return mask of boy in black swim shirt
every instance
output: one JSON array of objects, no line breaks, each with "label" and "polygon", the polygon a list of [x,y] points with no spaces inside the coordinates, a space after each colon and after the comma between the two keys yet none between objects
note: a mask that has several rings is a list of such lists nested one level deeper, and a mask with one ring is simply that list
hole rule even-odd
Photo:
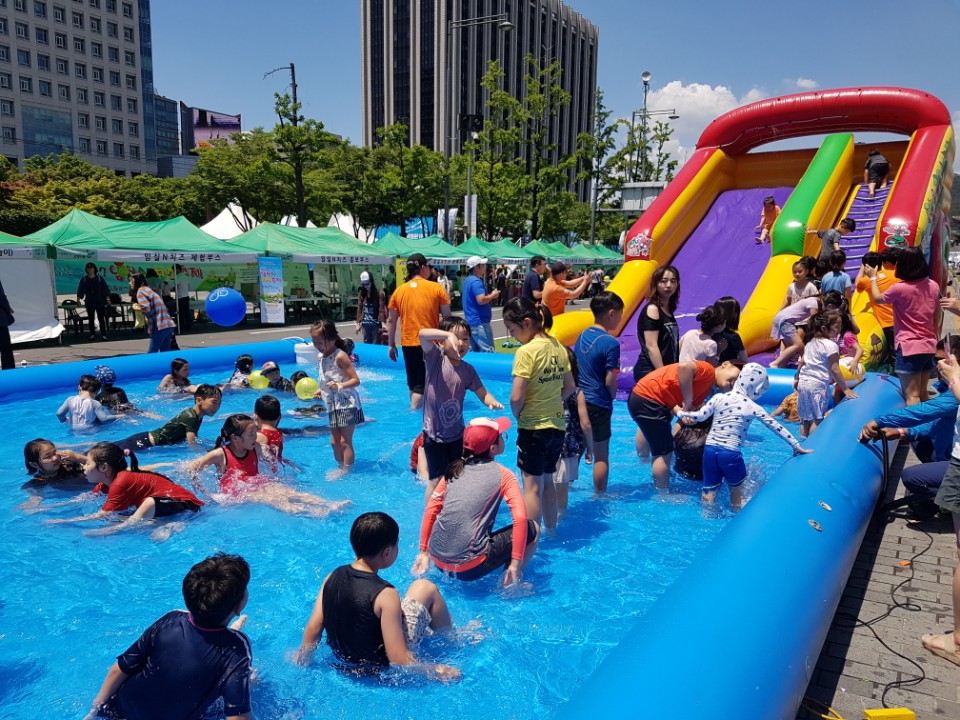
[{"label": "boy in black swim shirt", "polygon": [[[224,714],[228,720],[247,720],[251,719],[250,680],[252,656],[249,640],[240,630],[247,617],[241,614],[248,600],[249,566],[244,558],[220,553],[192,567],[183,582],[183,596],[189,612],[177,610],[166,614],[145,631],[142,636],[121,655],[109,670],[87,718],[162,718],[166,720],[191,720],[205,715],[207,709],[222,696]],[[228,623],[238,614],[239,618],[228,627]]]}]

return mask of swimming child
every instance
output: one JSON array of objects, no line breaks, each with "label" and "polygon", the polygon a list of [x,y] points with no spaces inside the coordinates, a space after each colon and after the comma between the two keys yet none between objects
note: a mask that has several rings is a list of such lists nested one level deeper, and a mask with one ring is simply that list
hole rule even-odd
[{"label": "swimming child", "polygon": [[[322,415],[326,416],[327,410],[325,404],[316,402],[308,406],[301,406],[289,411],[290,414],[308,417],[314,417]],[[290,377],[290,381],[296,386],[299,381],[305,378],[310,378],[309,374],[304,371],[300,370],[293,373]]]},{"label": "swimming child", "polygon": [[100,381],[92,375],[81,375],[78,385],[78,394],[67,398],[56,412],[57,417],[61,423],[69,422],[72,429],[77,430],[89,429],[98,423],[104,423],[116,420],[119,416],[113,414],[94,398],[101,386]]},{"label": "swimming child", "polygon": [[839,312],[835,310],[826,310],[815,315],[811,322],[811,331],[809,339],[805,342],[802,360],[798,365],[797,377],[793,384],[798,393],[798,412],[801,422],[800,434],[802,438],[808,437],[822,421],[829,407],[831,376],[845,397],[852,399],[858,397],[847,386],[839,368],[839,348],[833,338],[838,337],[842,329],[842,320]]},{"label": "swimming child", "polygon": [[566,351],[555,338],[547,334],[553,323],[549,310],[523,297],[509,300],[503,311],[503,321],[510,336],[522,344],[515,355],[510,403],[514,416],[518,419],[517,462],[522,474],[527,517],[537,523],[543,522],[549,532],[557,525],[557,496],[554,477],[562,446],[565,429],[563,418],[563,401],[573,392],[575,387]]},{"label": "swimming child", "polygon": [[747,363],[742,369],[731,392],[714,394],[698,411],[678,413],[678,417],[685,423],[701,422],[709,417],[714,419],[705,443],[703,459],[703,482],[701,498],[704,503],[714,503],[721,482],[725,480],[730,491],[731,505],[735,512],[742,507],[742,484],[747,474],[742,452],[742,446],[751,422],[757,419],[791,446],[796,454],[805,454],[813,451],[802,447],[790,433],[756,403],[769,387],[769,379],[766,369],[756,363]]},{"label": "swimming child", "polygon": [[356,345],[353,339],[347,338],[343,338],[344,348],[344,352],[346,352],[351,362],[355,367],[359,365],[360,359],[358,355],[355,351]]},{"label": "swimming child", "polygon": [[462,457],[464,424],[463,405],[467,390],[473,391],[479,400],[489,409],[503,409],[503,405],[485,388],[474,367],[462,359],[470,351],[472,330],[463,318],[451,316],[441,319],[439,328],[422,328],[418,334],[422,349],[425,367],[425,380],[423,400],[423,448],[428,468],[425,501],[429,501],[440,479],[451,463]]},{"label": "swimming child", "polygon": [[816,259],[806,256],[795,262],[792,267],[794,281],[788,286],[784,302],[780,309],[780,311],[807,297],[814,297],[819,294],[819,290],[811,277],[816,267]]},{"label": "swimming child", "polygon": [[39,438],[27,442],[23,451],[26,470],[33,477],[20,488],[30,492],[34,492],[48,487],[69,490],[82,490],[88,487],[82,466],[86,461],[86,456],[70,450],[59,451],[51,441]]},{"label": "swimming child", "polygon": [[101,386],[96,400],[116,414],[135,413],[140,413],[139,409],[129,400],[124,390],[115,386],[116,380],[116,372],[108,366],[100,364],[94,368],[94,374]]},{"label": "swimming child", "polygon": [[725,329],[725,320],[722,313],[715,305],[705,307],[695,318],[700,324],[699,331],[695,328],[688,331],[680,338],[679,362],[690,362],[698,360],[704,360],[716,366],[718,362],[719,351],[717,341],[713,338]]},{"label": "swimming child", "polygon": [[764,198],[761,212],[760,221],[755,229],[760,230],[760,236],[754,240],[758,245],[767,242],[774,224],[781,213],[781,209],[777,204],[773,195]]},{"label": "swimming child", "polygon": [[258,429],[258,441],[264,446],[266,459],[270,464],[272,472],[276,473],[280,468],[281,464],[289,466],[296,470],[300,469],[291,461],[283,457],[284,439],[284,433],[277,427],[282,416],[281,406],[278,399],[270,395],[264,395],[257,398],[254,408],[254,416]]},{"label": "swimming child", "polygon": [[343,342],[334,323],[328,320],[320,320],[311,327],[311,337],[314,345],[320,354],[320,388],[317,394],[327,405],[333,453],[338,467],[331,475],[346,473],[354,463],[353,435],[356,426],[365,422],[359,391],[360,379],[348,356],[343,349]]},{"label": "swimming child", "polygon": [[252,356],[248,354],[242,354],[236,358],[234,372],[226,384],[231,387],[240,388],[245,388],[249,387],[249,376],[253,370],[254,360]]},{"label": "swimming child", "polygon": [[[579,467],[581,458],[585,456],[588,464],[593,463],[593,437],[591,420],[585,396],[579,386],[575,386],[574,391],[564,401],[563,415],[565,424],[565,431],[559,459],[554,480],[557,494],[558,520],[564,516],[567,510],[570,484],[579,479]],[[570,348],[566,348],[571,369],[571,373],[574,378],[580,377],[576,354]]]},{"label": "swimming child", "polygon": [[250,691],[252,659],[249,640],[240,630],[247,618],[241,614],[247,602],[250,567],[243,557],[218,553],[193,566],[181,583],[186,610],[171,611],[152,624],[111,666],[86,718],[144,717],[187,718],[199,717],[204,708],[220,705],[220,715],[232,720],[249,720],[251,713]]},{"label": "swimming child", "polygon": [[204,417],[211,417],[219,411],[222,400],[222,392],[218,387],[202,383],[194,391],[194,407],[183,411],[159,429],[134,435],[117,442],[120,448],[138,451],[154,446],[178,444],[185,441],[191,445],[196,444],[198,432]]},{"label": "swimming child", "polygon": [[190,463],[189,470],[195,479],[202,468],[214,466],[220,474],[219,487],[220,492],[238,501],[248,501],[268,505],[286,513],[317,518],[322,518],[349,505],[351,501],[328,501],[318,496],[298,491],[260,473],[259,462],[262,458],[256,422],[248,415],[234,414],[226,419],[216,443],[216,448]]},{"label": "swimming child", "polygon": [[182,358],[174,358],[170,364],[170,373],[164,376],[159,385],[157,390],[161,392],[174,393],[192,393],[196,391],[197,386],[190,383],[189,376],[190,370],[190,366],[188,361]]},{"label": "swimming child", "polygon": [[[107,492],[107,499],[99,512],[71,519],[54,519],[45,521],[49,524],[80,522],[100,519],[110,514],[135,508],[134,512],[121,523],[110,527],[87,533],[100,535],[114,532],[127,528],[144,520],[169,516],[189,511],[197,512],[204,503],[188,490],[174,483],[164,476],[156,473],[140,470],[135,453],[122,450],[117,444],[103,442],[95,444],[88,452],[84,470],[87,481],[95,484],[94,492]],[[128,455],[130,460],[130,469],[127,464]]]},{"label": "swimming child", "polygon": [[280,392],[295,392],[295,388],[294,383],[282,376],[279,366],[275,361],[268,361],[263,364],[261,371],[262,375],[268,379],[269,387]]},{"label": "swimming child", "polygon": [[398,557],[399,527],[393,518],[383,512],[369,512],[359,516],[351,526],[350,541],[356,559],[350,564],[338,567],[324,579],[295,657],[296,664],[309,665],[325,630],[327,642],[338,661],[345,664],[352,674],[377,674],[392,665],[403,666],[422,673],[428,678],[445,682],[457,681],[461,676],[460,671],[447,665],[419,663],[410,648],[416,646],[424,636],[452,628],[452,620],[446,603],[435,583],[422,579],[413,581],[402,601],[395,587],[380,577],[379,572],[392,566]]},{"label": "swimming child", "polygon": [[[420,530],[419,553],[411,570],[413,575],[421,575],[429,569],[431,560],[440,569],[463,581],[476,580],[498,570],[504,569],[502,583],[505,587],[520,581],[524,569],[537,548],[538,525],[527,518],[523,497],[514,474],[494,459],[504,451],[505,435],[511,424],[507,417],[495,418],[476,418],[466,426],[463,439],[463,456],[452,464],[441,479],[424,512]],[[507,502],[512,517],[512,525],[493,531],[498,510],[503,499]]]},{"label": "swimming child", "polygon": [[794,423],[801,421],[797,410],[798,394],[795,390],[794,392],[786,396],[776,410],[771,415],[772,418],[783,417],[784,422]]},{"label": "swimming child", "polygon": [[778,312],[774,317],[771,333],[772,337],[781,341],[781,351],[777,358],[770,363],[770,368],[779,368],[786,367],[791,360],[802,352],[805,332],[798,326],[804,323],[820,310],[820,304],[819,295],[802,299]]}]

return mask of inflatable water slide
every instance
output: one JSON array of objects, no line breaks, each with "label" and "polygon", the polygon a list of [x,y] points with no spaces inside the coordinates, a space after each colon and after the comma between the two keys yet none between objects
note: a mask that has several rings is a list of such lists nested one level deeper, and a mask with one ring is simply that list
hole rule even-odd
[{"label": "inflatable water slide", "polygon": [[[949,112],[940,99],[919,90],[889,87],[866,87],[818,91],[773,98],[740,107],[715,119],[704,131],[691,158],[629,231],[624,244],[625,264],[607,289],[618,293],[627,306],[619,333],[625,370],[631,369],[638,354],[637,320],[653,272],[659,265],[673,264],[682,276],[678,319],[682,332],[696,326],[695,314],[721,296],[733,295],[743,308],[739,331],[750,354],[762,353],[777,345],[770,335],[773,316],[781,308],[796,259],[804,255],[819,255],[820,239],[808,231],[834,228],[843,216],[857,219],[857,232],[844,237],[842,246],[848,257],[847,269],[854,276],[866,251],[884,247],[896,234],[925,251],[935,279],[945,284],[954,141]],[[891,162],[891,183],[869,199],[862,175],[868,152],[876,146]],[[866,362],[882,345],[882,335],[861,292],[852,303],[860,327]],[[558,316],[553,333],[567,345],[593,321],[588,310]],[[755,242],[763,197],[772,194],[783,211],[772,229],[770,245]],[[823,135],[819,148],[761,151],[761,147],[780,140]],[[873,144],[856,144],[854,133],[883,132],[908,136],[906,140]],[[633,378],[624,372],[624,383]]]}]

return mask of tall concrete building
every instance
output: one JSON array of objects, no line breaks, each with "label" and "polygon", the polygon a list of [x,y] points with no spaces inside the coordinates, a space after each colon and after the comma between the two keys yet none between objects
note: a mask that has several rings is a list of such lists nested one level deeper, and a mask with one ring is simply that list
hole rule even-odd
[{"label": "tall concrete building", "polygon": [[[463,135],[458,126],[462,115],[485,115],[485,99],[480,83],[490,60],[499,60],[504,69],[506,90],[521,100],[524,94],[525,57],[531,53],[545,66],[558,60],[563,70],[561,84],[573,99],[551,123],[550,142],[557,142],[560,155],[574,152],[577,134],[592,131],[595,99],[598,45],[598,27],[558,0],[361,0],[362,49],[363,141],[366,146],[375,145],[377,129],[402,120],[410,127],[410,142],[442,151],[449,126],[446,115],[447,85],[446,55],[448,32],[451,42],[452,92],[454,153],[462,147]],[[450,24],[503,12],[515,29],[505,33],[494,24],[452,29]],[[586,199],[587,185],[576,188],[582,199]]]},{"label": "tall concrete building", "polygon": [[124,175],[156,173],[156,136],[149,0],[0,0],[0,152],[19,166],[26,157],[67,151]]}]

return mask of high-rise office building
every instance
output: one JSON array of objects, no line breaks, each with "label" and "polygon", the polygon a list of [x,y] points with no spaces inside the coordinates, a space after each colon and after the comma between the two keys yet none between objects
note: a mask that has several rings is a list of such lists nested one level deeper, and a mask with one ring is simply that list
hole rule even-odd
[{"label": "high-rise office building", "polygon": [[156,173],[156,137],[149,0],[0,0],[0,153],[19,165],[29,156],[71,152],[95,164],[105,166],[122,175]]},{"label": "high-rise office building", "polygon": [[179,126],[179,107],[178,102],[160,95],[154,95],[154,107],[156,126],[156,150],[158,158],[168,156],[177,155],[181,153]]},{"label": "high-rise office building", "polygon": [[[452,91],[454,153],[459,151],[464,139],[458,120],[463,115],[485,115],[485,103],[480,83],[490,60],[499,60],[505,72],[505,89],[518,99],[524,97],[525,57],[531,53],[544,67],[557,60],[562,68],[561,84],[573,99],[551,123],[549,142],[558,144],[558,154],[573,153],[578,133],[592,131],[595,98],[599,28],[558,0],[361,0],[363,121],[362,134],[364,145],[374,146],[378,129],[403,120],[410,128],[410,142],[442,151],[450,127],[446,114],[447,85],[446,46],[448,35],[451,41]],[[494,23],[455,29],[450,24],[504,13],[514,30],[504,33]],[[582,199],[587,199],[587,184],[575,188]]]}]

